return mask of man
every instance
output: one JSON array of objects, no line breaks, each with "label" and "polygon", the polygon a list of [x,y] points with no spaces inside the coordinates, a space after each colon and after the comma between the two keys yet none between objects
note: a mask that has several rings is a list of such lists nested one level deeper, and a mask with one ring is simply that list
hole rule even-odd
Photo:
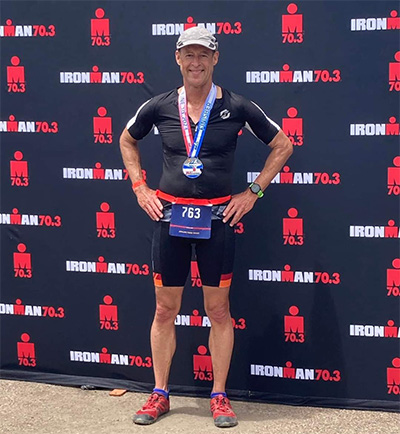
[{"label": "man", "polygon": [[[194,27],[183,32],[177,42],[175,56],[183,78],[183,86],[153,98],[143,104],[127,125],[120,138],[121,153],[140,207],[156,222],[152,245],[152,259],[156,298],[156,309],[151,331],[151,343],[155,381],[155,387],[148,401],[133,417],[136,424],[151,424],[169,410],[168,376],[176,345],[174,320],[180,309],[183,289],[190,266],[192,245],[194,245],[203,288],[205,311],[211,322],[209,345],[212,361],[214,382],[211,397],[211,409],[216,427],[229,427],[237,425],[237,420],[225,392],[225,385],[230,363],[234,338],[229,306],[229,292],[232,275],[234,248],[234,226],[253,206],[292,153],[291,142],[274,122],[253,102],[213,84],[212,79],[214,66],[218,63],[218,45],[214,36],[206,29]],[[233,159],[238,133],[246,125],[257,137],[273,148],[260,175],[244,192],[231,196]],[[158,191],[150,189],[142,177],[138,141],[148,134],[154,124],[158,127],[162,139],[163,149],[163,171]]]}]

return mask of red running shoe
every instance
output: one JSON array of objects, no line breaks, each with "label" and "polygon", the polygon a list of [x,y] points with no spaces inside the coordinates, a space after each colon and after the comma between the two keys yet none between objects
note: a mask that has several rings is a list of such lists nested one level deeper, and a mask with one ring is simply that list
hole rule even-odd
[{"label": "red running shoe", "polygon": [[148,425],[154,423],[158,418],[160,416],[168,412],[170,407],[169,402],[163,395],[153,392],[150,396],[146,403],[133,417],[133,423],[141,425]]},{"label": "red running shoe", "polygon": [[210,403],[210,407],[213,417],[215,426],[223,428],[236,426],[238,423],[236,415],[232,409],[231,405],[228,398],[221,394],[211,399]]}]

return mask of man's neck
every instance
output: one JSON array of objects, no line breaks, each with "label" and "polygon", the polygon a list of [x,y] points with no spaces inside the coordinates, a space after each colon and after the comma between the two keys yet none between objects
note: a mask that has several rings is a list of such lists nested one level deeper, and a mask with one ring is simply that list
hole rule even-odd
[{"label": "man's neck", "polygon": [[194,87],[184,83],[185,90],[186,94],[187,103],[193,106],[204,105],[205,102],[210,91],[212,85],[212,81],[203,86],[199,87]]}]

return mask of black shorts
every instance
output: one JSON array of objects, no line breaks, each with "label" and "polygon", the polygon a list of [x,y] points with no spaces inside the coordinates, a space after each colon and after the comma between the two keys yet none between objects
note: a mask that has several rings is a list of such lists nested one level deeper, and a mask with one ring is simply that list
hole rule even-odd
[{"label": "black shorts", "polygon": [[211,221],[212,227],[210,239],[194,239],[178,237],[169,235],[169,222],[156,222],[153,235],[152,250],[152,257],[153,273],[155,286],[176,286],[181,287],[185,285],[191,264],[192,256],[192,245],[194,248],[201,279],[203,285],[218,287],[229,287],[232,279],[235,244],[235,237],[234,228],[230,227],[228,223],[224,223],[219,219]]}]

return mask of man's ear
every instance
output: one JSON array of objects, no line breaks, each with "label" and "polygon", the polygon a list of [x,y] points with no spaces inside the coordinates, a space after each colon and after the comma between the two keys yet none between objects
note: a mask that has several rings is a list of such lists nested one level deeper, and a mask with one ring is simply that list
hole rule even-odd
[{"label": "man's ear", "polygon": [[175,52],[175,59],[177,63],[180,67],[181,64],[180,57],[180,52],[181,51],[177,50]]},{"label": "man's ear", "polygon": [[219,51],[215,51],[217,52],[213,53],[213,63],[214,67],[218,62],[219,58]]}]

